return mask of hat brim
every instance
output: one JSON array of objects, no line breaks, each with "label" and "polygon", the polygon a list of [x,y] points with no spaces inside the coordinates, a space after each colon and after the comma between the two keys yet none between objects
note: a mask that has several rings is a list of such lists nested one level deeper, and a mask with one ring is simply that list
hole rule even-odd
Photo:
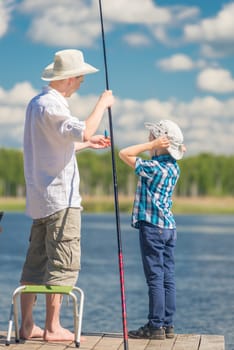
[{"label": "hat brim", "polygon": [[179,160],[183,158],[184,153],[182,149],[182,145],[181,145],[178,147],[174,148],[171,146],[167,148],[167,149],[169,153],[174,159]]},{"label": "hat brim", "polygon": [[81,68],[74,70],[66,72],[59,73],[54,71],[54,63],[49,64],[44,70],[42,74],[41,79],[45,81],[52,81],[61,80],[73,77],[85,75],[95,73],[100,71],[91,65],[84,62],[84,63]]}]

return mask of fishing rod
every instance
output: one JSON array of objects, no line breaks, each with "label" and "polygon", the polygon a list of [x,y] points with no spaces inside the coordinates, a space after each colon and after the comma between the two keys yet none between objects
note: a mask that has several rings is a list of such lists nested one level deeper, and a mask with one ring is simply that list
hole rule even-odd
[{"label": "fishing rod", "polygon": [[[124,268],[122,248],[122,244],[120,224],[119,206],[118,195],[117,175],[116,168],[115,156],[114,147],[114,141],[112,119],[112,114],[111,107],[109,107],[108,110],[109,123],[109,127],[111,143],[112,169],[113,180],[115,209],[116,225],[117,232],[118,252],[119,269],[120,283],[121,296],[122,316],[123,334],[124,346],[124,350],[128,350],[128,335],[127,320],[126,301],[125,296],[124,273]],[[109,81],[108,76],[107,61],[105,40],[105,36],[103,18],[102,5],[101,0],[99,0],[99,7],[101,27],[102,37],[103,54],[104,58],[105,75],[106,85],[106,89],[109,90]]]}]

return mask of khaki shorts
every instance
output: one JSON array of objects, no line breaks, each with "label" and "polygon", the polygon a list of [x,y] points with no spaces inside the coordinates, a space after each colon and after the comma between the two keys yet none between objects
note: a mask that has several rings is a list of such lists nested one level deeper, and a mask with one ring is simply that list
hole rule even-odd
[{"label": "khaki shorts", "polygon": [[77,280],[80,267],[80,231],[81,221],[79,208],[67,208],[56,213],[48,217],[34,220],[32,226],[29,242],[29,246],[21,278],[21,283],[41,284],[50,285],[63,285],[74,286]]}]

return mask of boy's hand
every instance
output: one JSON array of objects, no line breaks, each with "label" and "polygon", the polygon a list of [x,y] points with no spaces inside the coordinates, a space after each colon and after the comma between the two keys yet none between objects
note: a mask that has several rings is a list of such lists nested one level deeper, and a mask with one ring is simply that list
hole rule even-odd
[{"label": "boy's hand", "polygon": [[151,141],[152,143],[152,149],[159,149],[161,148],[166,149],[170,146],[170,142],[168,138],[164,136],[160,137]]}]

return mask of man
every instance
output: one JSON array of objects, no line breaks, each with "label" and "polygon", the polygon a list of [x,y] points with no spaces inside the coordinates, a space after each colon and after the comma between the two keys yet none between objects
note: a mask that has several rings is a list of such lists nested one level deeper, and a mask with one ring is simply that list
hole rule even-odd
[{"label": "man", "polygon": [[[75,285],[80,267],[80,220],[81,200],[79,192],[79,173],[76,161],[75,151],[86,147],[97,148],[104,148],[110,146],[110,139],[100,135],[94,135],[102,119],[105,110],[113,104],[114,99],[111,91],[106,91],[101,95],[89,117],[84,122],[71,115],[66,98],[71,96],[79,88],[86,74],[96,73],[97,69],[85,62],[81,51],[68,49],[57,52],[54,57],[54,62],[46,67],[43,72],[42,79],[50,83],[42,92],[31,100],[27,108],[24,133],[24,166],[26,185],[26,212],[33,220],[30,238],[30,242],[21,278],[21,284],[70,285]],[[20,331],[21,338],[43,337],[47,341],[65,341],[74,340],[74,334],[60,325],[60,316],[61,298],[59,294],[46,295],[46,318],[44,331],[35,325],[32,312],[35,299],[35,294],[21,295],[21,303],[22,321]]]}]

